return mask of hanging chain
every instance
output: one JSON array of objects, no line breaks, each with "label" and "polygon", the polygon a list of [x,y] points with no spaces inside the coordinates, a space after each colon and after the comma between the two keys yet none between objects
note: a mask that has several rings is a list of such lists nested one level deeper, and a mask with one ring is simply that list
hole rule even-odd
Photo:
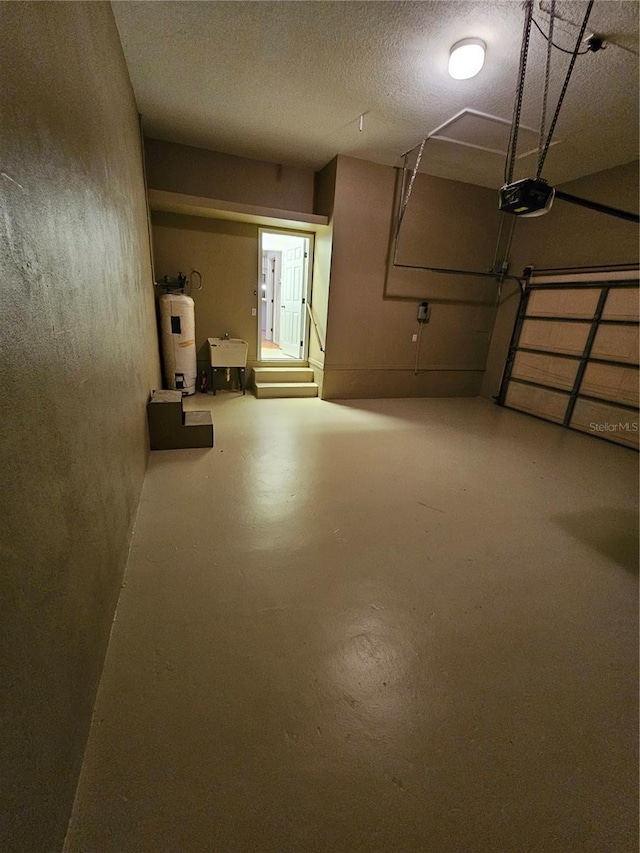
[{"label": "hanging chain", "polygon": [[398,204],[396,220],[396,227],[395,232],[396,242],[399,234],[401,221],[403,210],[403,203],[405,194],[405,190],[408,168],[408,155],[406,152],[403,157],[402,175],[400,191],[398,200]]},{"label": "hanging chain", "polygon": [[594,0],[590,0],[585,15],[570,62],[558,102],[550,127],[543,151],[539,159],[538,166],[537,177],[541,176],[542,169],[546,158],[557,121],[572,73],[579,51],[593,5]]},{"label": "hanging chain", "polygon": [[[416,176],[419,168],[427,138],[424,138],[421,143],[416,163],[413,170],[405,197],[401,199],[401,205],[399,213],[396,234],[398,237],[400,229],[412,191]],[[403,176],[403,185],[404,183],[404,174]]]},{"label": "hanging chain", "polygon": [[554,21],[556,0],[551,0],[550,20],[549,31],[547,46],[547,53],[543,95],[538,150],[538,165],[536,178],[539,178],[541,173],[543,160],[542,155],[544,143],[547,105],[551,66],[552,44],[554,28]]},{"label": "hanging chain", "polygon": [[515,162],[515,158],[524,90],[526,67],[530,40],[533,5],[533,0],[526,0],[526,10],[520,58],[519,74],[509,144],[505,166],[505,183],[512,183]]}]

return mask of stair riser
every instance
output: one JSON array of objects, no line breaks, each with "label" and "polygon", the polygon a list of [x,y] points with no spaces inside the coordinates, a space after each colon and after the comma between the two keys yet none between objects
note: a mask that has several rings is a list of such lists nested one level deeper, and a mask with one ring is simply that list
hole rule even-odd
[{"label": "stair riser", "polygon": [[310,398],[318,396],[318,390],[317,385],[309,385],[308,387],[298,388],[293,387],[289,388],[284,388],[280,387],[274,388],[255,388],[255,394],[257,398]]},{"label": "stair riser", "polygon": [[214,446],[214,439],[213,426],[201,426],[183,427],[181,431],[177,431],[167,435],[154,435],[151,441],[150,450],[156,450],[189,449],[200,448],[210,448]]},{"label": "stair riser", "polygon": [[313,382],[314,378],[313,370],[309,368],[289,369],[284,369],[280,368],[274,369],[267,369],[262,368],[258,369],[254,369],[254,382]]}]

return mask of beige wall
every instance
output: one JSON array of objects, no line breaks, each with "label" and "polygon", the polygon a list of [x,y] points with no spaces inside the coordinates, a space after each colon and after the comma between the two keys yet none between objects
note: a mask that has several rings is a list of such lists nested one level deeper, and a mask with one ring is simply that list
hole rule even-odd
[{"label": "beige wall", "polygon": [[315,174],[314,185],[314,213],[328,217],[330,220],[333,214],[338,157],[335,157],[321,170]]},{"label": "beige wall", "polygon": [[[539,218],[519,219],[514,237],[511,267],[519,275],[526,265],[542,268],[595,266],[605,264],[638,263],[638,227],[633,223],[557,200],[549,213]],[[636,161],[562,185],[561,189],[580,197],[638,213],[638,162]]]},{"label": "beige wall", "polygon": [[145,150],[147,181],[150,188],[241,203],[251,205],[308,213],[313,213],[314,175],[312,169],[297,169],[174,143],[151,139],[145,139]]},{"label": "beige wall", "polygon": [[332,228],[319,228],[315,234],[314,245],[314,260],[312,290],[310,304],[317,332],[310,328],[309,349],[309,359],[318,367],[324,367],[325,347],[327,332],[327,318],[332,249]]},{"label": "beige wall", "polygon": [[[329,226],[317,228],[315,236],[312,308],[326,346],[323,354],[312,329],[310,333],[309,356],[325,398],[373,396],[468,395],[479,391],[495,306],[496,285],[491,279],[395,269],[386,281],[387,254],[396,186],[396,169],[340,155],[315,176],[315,211],[331,217]],[[249,341],[249,364],[255,364],[257,352],[257,323],[250,310],[256,305],[258,226],[158,212],[153,214],[155,277],[188,273],[194,266],[204,274],[204,290],[192,292],[196,306],[196,335],[200,367],[207,363],[206,337],[227,333]],[[483,271],[491,264],[498,230],[495,192],[420,174],[406,217],[398,260]],[[426,298],[433,302],[431,322],[423,328],[419,374],[414,376],[416,345],[410,338],[418,331],[416,316],[418,302]],[[261,203],[274,207],[274,198],[265,195]]]},{"label": "beige wall", "polygon": [[0,749],[0,849],[5,853],[48,853],[62,848],[148,457],[145,406],[149,392],[158,385],[159,375],[138,117],[109,3],[3,3],[0,41],[1,165],[0,265],[3,297],[0,391],[3,421],[0,443],[0,515],[0,622],[2,630]]},{"label": "beige wall", "polygon": [[[318,336],[311,330],[309,344],[309,359],[315,371],[315,379],[318,383],[322,394],[325,352],[320,350],[326,349],[329,292],[332,258],[333,228],[331,223],[328,227],[318,228],[315,235],[314,254],[313,286],[311,301],[312,310],[318,329]],[[337,159],[333,159],[325,168],[316,174],[315,183],[315,205],[317,213],[332,217],[335,187]],[[322,341],[321,345],[318,338]]]},{"label": "beige wall", "polygon": [[158,212],[153,212],[152,217],[155,272],[158,279],[168,274],[172,279],[180,271],[188,275],[193,267],[203,274],[203,290],[190,292],[195,301],[196,344],[199,360],[208,363],[207,338],[221,336],[227,333],[232,337],[239,337],[249,342],[249,363],[255,363],[257,352],[257,318],[250,313],[257,306],[256,290],[258,275],[258,225]]},{"label": "beige wall", "polygon": [[[257,305],[259,229],[257,225],[154,211],[152,215],[155,272],[158,279],[168,274],[172,279],[179,271],[188,275],[193,267],[203,274],[203,289],[190,291],[195,303],[196,343],[200,370],[208,364],[207,338],[227,333],[232,337],[240,337],[249,342],[248,366],[253,366],[257,363],[258,320],[251,312]],[[320,226],[315,234],[314,249],[312,308],[322,337],[326,336],[328,286],[331,255],[331,228]],[[309,355],[320,380],[324,355],[320,350],[315,333],[310,328]]]},{"label": "beige wall", "polygon": [[[425,266],[466,271],[488,272],[493,263],[500,223],[496,191],[481,187],[419,173],[417,178],[403,219],[396,257],[397,264]],[[473,277],[391,267],[385,295],[408,298],[438,300],[446,302],[491,301],[496,291],[493,278]],[[392,191],[389,187],[380,203],[390,230],[391,220],[389,201]],[[387,170],[386,182],[395,182],[396,199],[400,192],[400,173],[394,174]]]},{"label": "beige wall", "polygon": [[[633,265],[638,263],[638,229],[636,224],[556,200],[549,214],[539,218],[518,219],[514,236],[510,269],[517,274],[521,274],[525,266],[532,265],[535,269],[580,267],[623,264]],[[634,212],[638,211],[638,161],[574,181],[562,186],[566,192],[591,200]],[[519,302],[517,286],[506,283],[502,293],[500,309],[497,316],[481,391],[483,396],[492,397],[498,392]]]},{"label": "beige wall", "polygon": [[[339,155],[337,162],[333,223],[332,263],[323,397],[330,399],[356,397],[473,395],[479,391],[493,317],[496,289],[493,279],[394,269],[386,283],[387,257],[397,183],[393,168]],[[485,270],[491,263],[498,229],[495,192],[419,174],[406,217],[398,259],[404,263],[427,264],[475,270]],[[419,331],[416,316],[419,301],[432,301],[432,321],[423,327],[418,376],[414,375],[416,345],[410,338]]]},{"label": "beige wall", "polygon": [[[315,176],[315,191],[304,172],[304,199],[298,195],[295,207],[330,216],[330,226],[316,231],[313,306],[320,330],[326,335],[326,352],[321,354],[314,333],[310,337],[310,357],[323,383],[324,398],[395,396],[494,394],[497,390],[518,300],[517,289],[508,280],[501,290],[501,308],[497,312],[497,288],[494,279],[388,267],[389,240],[399,185],[396,169],[340,155]],[[197,332],[200,346],[209,335],[230,332],[250,341],[250,358],[255,358],[257,331],[253,316],[257,227],[165,214],[154,215],[156,276],[197,268],[205,273],[207,285],[203,294],[195,293]],[[499,226],[496,191],[421,174],[417,178],[403,226],[397,257],[400,263],[487,272],[493,261]],[[631,261],[637,256],[637,229],[632,225],[558,201],[548,217],[518,221],[511,256],[511,270],[519,274],[525,265],[562,266]],[[150,186],[283,208],[282,193],[291,187],[287,170],[281,173],[282,186],[273,184],[277,166],[149,140],[147,150]],[[566,191],[630,209],[637,205],[637,162],[568,184]],[[416,346],[410,338],[417,332],[416,311],[421,300],[432,302],[432,319],[422,330],[418,376],[414,375]]]}]

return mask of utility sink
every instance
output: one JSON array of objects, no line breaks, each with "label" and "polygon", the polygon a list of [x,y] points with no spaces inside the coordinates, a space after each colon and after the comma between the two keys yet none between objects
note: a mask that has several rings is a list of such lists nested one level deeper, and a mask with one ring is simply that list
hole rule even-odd
[{"label": "utility sink", "polygon": [[248,343],[242,339],[230,338],[208,338],[210,350],[210,363],[212,367],[246,367],[248,348]]}]

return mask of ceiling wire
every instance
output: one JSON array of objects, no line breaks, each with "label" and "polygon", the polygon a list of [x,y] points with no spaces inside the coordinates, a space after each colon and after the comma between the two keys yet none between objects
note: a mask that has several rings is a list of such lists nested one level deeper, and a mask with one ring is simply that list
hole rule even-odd
[{"label": "ceiling wire", "polygon": [[[617,42],[609,37],[606,38],[606,46],[613,46],[625,52],[630,53],[635,56],[638,56],[640,52],[636,49],[627,45]],[[577,28],[575,21],[569,18],[563,17],[560,13],[556,12],[556,19],[562,21],[575,28]],[[549,14],[548,10],[545,6],[545,0],[539,0],[538,4],[540,11],[543,15]],[[555,47],[562,52],[569,54],[573,52],[558,45],[554,44]],[[542,35],[547,39],[547,36],[539,25],[534,19],[534,23]],[[595,52],[589,48],[581,52],[577,55],[583,55],[589,52]]]},{"label": "ceiling wire", "polygon": [[[547,35],[537,21],[533,17],[532,22],[541,34],[553,47],[562,52],[573,56],[574,51],[566,49],[556,44],[552,41],[553,33],[553,11],[551,14],[551,21],[549,34]],[[590,52],[588,47],[585,51],[581,51],[576,55],[585,55]],[[553,0],[552,7],[553,9],[555,6],[555,0]]]}]

